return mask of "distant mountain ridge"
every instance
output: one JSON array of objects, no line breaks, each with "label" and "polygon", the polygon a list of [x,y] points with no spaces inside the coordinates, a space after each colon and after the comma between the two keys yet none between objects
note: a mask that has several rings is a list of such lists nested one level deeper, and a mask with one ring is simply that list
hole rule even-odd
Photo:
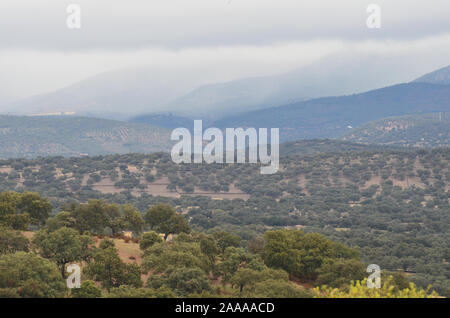
[{"label": "distant mountain ridge", "polygon": [[440,69],[425,75],[415,80],[414,82],[420,82],[433,84],[450,85],[450,65],[448,66]]},{"label": "distant mountain ridge", "polygon": [[[193,119],[204,119],[204,127],[232,128],[243,127],[268,128],[280,128],[280,142],[308,139],[342,139],[362,143],[374,143],[398,145],[435,146],[448,145],[448,121],[438,122],[420,117],[425,114],[450,113],[450,85],[444,85],[449,68],[444,68],[423,76],[412,82],[390,86],[357,94],[319,98],[247,112],[243,109],[237,114],[216,120],[201,116],[186,117],[174,112],[151,113],[131,118],[129,122],[74,116],[43,116],[39,117],[19,116],[0,116],[0,158],[45,156],[54,155],[72,156],[138,152],[145,153],[170,150],[171,143],[169,139],[171,129],[182,127],[193,129]],[[398,118],[394,120],[407,120],[409,129],[400,129],[388,130],[393,117],[416,116],[412,119]]]},{"label": "distant mountain ridge", "polygon": [[16,114],[26,114],[60,112],[74,112],[79,116],[90,116],[106,118],[119,118],[124,119],[132,114],[153,111],[164,111],[163,105],[175,96],[185,93],[194,87],[189,81],[181,76],[175,78],[154,73],[151,69],[144,68],[140,69],[131,68],[129,69],[112,71],[99,74],[50,93],[38,95],[17,101],[9,106],[9,112]]},{"label": "distant mountain ridge", "polygon": [[[341,53],[325,57],[309,65],[277,75],[241,78],[225,82],[207,80],[218,76],[197,75],[193,80],[192,75],[174,66],[163,69],[145,66],[107,72],[96,75],[52,92],[30,97],[2,106],[3,111],[14,114],[25,114],[63,112],[74,112],[79,116],[89,116],[105,118],[125,119],[139,115],[158,112],[168,112],[189,117],[196,116],[214,119],[239,113],[303,101],[307,99],[356,93],[408,81],[420,74],[423,68],[419,66],[411,67],[411,61],[407,58],[390,57],[374,54],[364,54],[357,56],[353,53]],[[198,68],[197,73],[202,74],[202,70]]]},{"label": "distant mountain ridge", "polygon": [[245,113],[238,116],[233,116],[216,121],[214,125],[221,128],[230,127],[271,127],[280,128],[280,138],[284,141],[300,139],[325,138],[337,138],[346,134],[348,130],[368,122],[386,117],[421,113],[450,112],[450,85],[439,85],[414,82],[415,83],[400,84],[359,94],[346,96],[321,98],[298,103]]},{"label": "distant mountain ridge", "polygon": [[[211,122],[207,119],[203,126],[212,126],[224,129],[230,127],[277,127],[281,129],[281,141],[322,138],[343,138],[347,140],[363,143],[369,143],[390,144],[398,146],[448,146],[448,121],[436,121],[436,117],[439,112],[445,113],[449,111],[450,99],[450,85],[445,84],[450,73],[450,67],[445,67],[425,75],[412,82],[390,86],[358,94],[334,97],[326,97],[248,112],[244,112]],[[180,116],[163,116],[150,114],[135,117],[144,122],[169,128],[184,127],[191,129],[193,125],[192,119]],[[403,127],[404,122],[408,129],[397,129],[389,130],[394,117],[394,127]],[[435,115],[423,115],[435,112]],[[200,115],[195,119],[203,119]]]},{"label": "distant mountain ridge", "polygon": [[[179,97],[168,103],[167,108],[187,116],[202,116],[206,118],[208,113],[214,113],[216,117],[224,116],[288,104],[294,104],[305,100],[329,96],[338,96],[363,92],[370,90],[408,81],[400,75],[406,68],[407,62],[402,60],[393,60],[373,54],[365,56],[349,56],[331,55],[311,64],[280,75],[238,79],[233,81],[203,85],[183,96]],[[348,69],[354,69],[350,73]]]}]

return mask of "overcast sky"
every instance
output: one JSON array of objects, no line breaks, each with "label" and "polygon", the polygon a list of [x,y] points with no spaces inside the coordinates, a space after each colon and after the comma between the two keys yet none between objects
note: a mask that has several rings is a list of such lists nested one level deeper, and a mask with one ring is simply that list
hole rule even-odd
[{"label": "overcast sky", "polygon": [[[193,81],[200,84],[213,81],[225,81],[241,77],[276,74],[291,70],[310,63],[326,55],[341,52],[378,52],[397,55],[417,54],[422,67],[432,69],[450,64],[450,0],[320,0],[306,1],[294,0],[81,0],[75,1],[53,0],[0,0],[0,98],[23,97],[54,90],[104,71],[142,65],[157,67],[160,72],[167,68],[192,73]],[[81,30],[71,30],[66,27],[66,8],[72,2],[81,6]],[[382,29],[366,28],[367,5],[376,2],[382,9]]]}]

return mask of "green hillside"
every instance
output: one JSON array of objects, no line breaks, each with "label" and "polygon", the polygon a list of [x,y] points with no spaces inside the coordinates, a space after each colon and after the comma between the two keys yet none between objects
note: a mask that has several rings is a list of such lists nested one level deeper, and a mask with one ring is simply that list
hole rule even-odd
[{"label": "green hillside", "polygon": [[423,147],[433,147],[450,146],[450,113],[436,113],[434,114],[405,116],[385,118],[380,120],[374,121],[354,129],[343,138],[344,140],[361,143],[372,143],[393,145],[400,146]]},{"label": "green hillside", "polygon": [[0,116],[0,158],[22,157],[29,158],[40,156],[71,156],[137,152],[148,153],[158,151],[165,151],[169,149],[169,131],[163,128],[142,124],[122,122],[102,119],[66,116],[50,116],[42,117],[20,116]]},{"label": "green hillside", "polygon": [[214,125],[222,128],[231,127],[265,127],[280,128],[280,140],[285,141],[303,139],[326,138],[337,138],[348,133],[350,129],[372,121],[388,117],[414,114],[450,111],[450,85],[438,85],[423,83],[411,83],[392,86],[356,95],[321,98],[298,103],[251,112],[244,113],[217,121]]},{"label": "green hillside", "polygon": [[[449,148],[392,150],[381,148],[377,150],[358,150],[295,156],[296,149],[288,156],[281,156],[279,172],[273,175],[260,175],[258,165],[242,164],[238,165],[174,164],[167,153],[116,155],[74,158],[48,157],[31,160],[15,159],[0,161],[0,190],[33,191],[50,198],[57,211],[67,202],[86,202],[90,199],[100,199],[119,204],[133,203],[141,212],[158,203],[169,203],[187,218],[192,229],[209,232],[225,230],[241,235],[245,245],[258,240],[268,229],[295,228],[310,232],[318,232],[359,250],[365,262],[380,265],[382,269],[408,272],[412,280],[424,288],[430,283],[441,293],[448,293],[450,287],[449,248],[449,223],[450,155]],[[322,141],[317,141],[316,149]],[[343,142],[338,142],[332,149]]]},{"label": "green hillside", "polygon": [[[314,155],[322,153],[338,153],[360,151],[380,150],[385,150],[390,149],[386,145],[366,144],[347,141],[343,140],[327,139],[315,139],[311,140],[299,140],[280,144],[280,156],[295,155]],[[396,149],[394,146],[392,149]]]}]

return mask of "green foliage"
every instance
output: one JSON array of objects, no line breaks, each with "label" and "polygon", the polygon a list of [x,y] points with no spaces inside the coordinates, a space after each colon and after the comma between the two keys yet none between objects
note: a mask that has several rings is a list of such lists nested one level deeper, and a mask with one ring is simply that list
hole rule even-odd
[{"label": "green foliage", "polygon": [[144,288],[138,288],[122,285],[122,286],[111,289],[107,296],[109,298],[175,298],[176,294],[166,287],[162,287],[158,289]]},{"label": "green foliage", "polygon": [[100,288],[96,286],[94,282],[88,280],[83,282],[82,283],[80,287],[81,288],[75,288],[71,289],[71,297],[76,298],[99,298],[102,296],[102,292]]},{"label": "green foliage", "polygon": [[163,241],[162,239],[156,232],[152,231],[143,234],[139,242],[139,246],[141,250],[145,250],[150,247],[152,246],[156,243],[162,243]]},{"label": "green foliage", "polygon": [[158,226],[158,231],[162,233],[164,233],[164,238],[167,239],[168,235],[173,234],[186,233],[190,233],[191,229],[188,222],[187,221],[183,216],[178,214],[173,214],[169,219],[162,223]]},{"label": "green foliage", "polygon": [[372,121],[354,129],[349,133],[345,135],[345,140],[354,141],[364,143],[385,144],[403,146],[440,147],[449,145],[449,139],[443,137],[449,130],[450,119],[449,118],[449,113],[436,113],[432,114],[428,114],[410,115],[384,118],[379,120]]},{"label": "green foliage", "polygon": [[283,281],[286,282],[288,281],[288,275],[285,271],[266,268],[260,270],[256,270],[249,268],[242,268],[235,272],[230,281],[231,285],[239,288],[239,292],[247,291],[247,289],[251,290],[258,283],[269,280]]},{"label": "green foliage", "polygon": [[331,287],[339,287],[344,285],[348,285],[350,282],[360,280],[367,276],[366,270],[366,266],[361,262],[357,260],[353,259],[340,259],[338,260],[323,264],[319,269],[317,279],[315,283],[317,285],[327,285]]},{"label": "green foliage", "polygon": [[214,237],[203,235],[200,238],[200,248],[203,254],[205,254],[209,259],[211,263],[211,264],[215,264],[215,262],[216,258],[219,253],[219,247],[217,242],[214,238]]},{"label": "green foliage", "polygon": [[177,268],[170,266],[166,272],[161,276],[154,275],[149,278],[147,282],[147,287],[158,289],[157,288],[165,287],[169,288],[179,296],[186,296],[190,294],[205,292],[211,292],[213,290],[207,275],[202,269],[193,267],[188,268],[182,267]]},{"label": "green foliage", "polygon": [[48,199],[43,198],[37,193],[26,192],[22,194],[15,192],[8,191],[0,193],[0,226],[12,227],[13,229],[22,230],[26,230],[29,224],[41,225],[46,221],[52,209],[53,208]]},{"label": "green foliage", "polygon": [[65,282],[62,278],[56,265],[52,263],[48,260],[31,253],[22,252],[18,252],[14,254],[7,254],[0,256],[0,294],[3,296],[17,296],[26,298],[30,297],[35,298],[40,297],[51,298],[64,296],[66,292]]},{"label": "green foliage", "polygon": [[80,235],[76,230],[64,227],[63,227],[55,231],[51,232],[45,229],[38,231],[34,237],[32,242],[41,256],[48,259],[57,264],[60,269],[62,277],[65,278],[65,268],[68,263],[85,260],[90,257],[90,252],[89,245],[94,243],[89,235]]},{"label": "green foliage", "polygon": [[144,225],[144,221],[139,211],[129,204],[125,204],[121,206],[114,204],[108,204],[102,200],[96,200],[92,199],[85,204],[80,204],[72,203],[63,207],[66,211],[58,214],[53,218],[48,220],[48,227],[52,229],[62,226],[67,226],[75,228],[81,233],[87,231],[98,234],[103,234],[107,230],[111,231],[112,235],[116,235],[125,230],[129,230],[137,234],[141,233]]},{"label": "green foliage", "polygon": [[[378,263],[382,269],[409,272],[408,278],[423,289],[429,284],[441,294],[446,295],[450,287],[448,242],[449,206],[447,190],[450,183],[449,149],[399,149],[369,145],[360,145],[330,140],[306,140],[283,145],[280,171],[276,175],[260,176],[258,165],[195,164],[189,165],[176,165],[171,162],[169,154],[135,154],[72,158],[50,157],[31,160],[17,159],[0,160],[4,172],[0,172],[0,191],[10,190],[39,192],[43,196],[50,198],[55,212],[70,213],[68,216],[48,220],[47,228],[51,231],[64,226],[77,229],[81,234],[89,228],[92,233],[97,226],[89,221],[89,211],[77,221],[71,213],[70,202],[76,207],[92,199],[102,200],[117,207],[104,210],[105,219],[97,234],[118,234],[124,230],[122,215],[124,204],[133,204],[140,212],[163,203],[172,206],[186,218],[194,231],[209,233],[222,230],[241,236],[241,245],[252,253],[262,254],[261,236],[267,229],[290,228],[302,228],[306,233],[319,232],[334,241],[358,248],[365,263]],[[139,179],[142,183],[147,173],[153,175],[155,183],[168,177],[171,189],[182,190],[182,186],[190,184],[201,191],[232,197],[238,192],[239,199],[216,200],[202,195],[194,195],[169,198],[155,195],[151,186],[144,191],[138,187],[114,194],[101,193],[95,185],[83,185],[86,178],[97,179],[100,175],[104,184],[110,177],[119,182],[125,175],[128,180]],[[7,204],[0,199],[0,220],[17,229],[26,229],[30,223],[30,215],[16,210],[17,204]],[[224,247],[215,258],[216,265],[220,264]],[[141,191],[141,196],[134,196],[135,191]]]},{"label": "green foliage", "polygon": [[28,252],[29,240],[22,234],[18,231],[0,227],[0,255],[8,253],[14,253],[20,251]]},{"label": "green foliage", "polygon": [[160,233],[164,233],[164,240],[171,234],[188,233],[192,230],[191,229],[188,222],[186,220],[182,215],[177,214],[173,208],[167,205],[160,204],[156,206],[151,208],[146,212],[145,217],[146,222],[150,225],[151,229],[154,229]]},{"label": "green foliage", "polygon": [[252,256],[246,253],[243,248],[238,248],[230,246],[226,248],[223,256],[221,262],[218,264],[217,269],[216,276],[221,275],[222,277],[223,283],[229,282],[233,276],[239,269],[244,264],[250,262]]},{"label": "green foliage", "polygon": [[108,238],[106,238],[102,240],[99,245],[99,249],[100,249],[104,250],[110,248],[115,248],[115,244],[114,241]]},{"label": "green foliage", "polygon": [[155,206],[148,209],[145,215],[145,222],[149,225],[151,229],[154,229],[162,223],[169,219],[175,213],[174,209],[170,206],[166,204],[159,204]]},{"label": "green foliage", "polygon": [[107,211],[110,210],[104,201],[91,199],[85,204],[72,204],[66,207],[66,211],[70,213],[75,220],[75,228],[81,233],[88,231],[92,233],[97,233],[102,234],[105,228],[108,224],[108,215]]},{"label": "green foliage", "polygon": [[210,269],[210,263],[208,257],[202,253],[199,243],[177,242],[173,244],[169,244],[165,243],[156,243],[145,250],[142,265],[145,270],[151,270],[156,273],[163,273],[171,266],[178,268],[184,267],[187,268],[200,268],[206,272]]},{"label": "green foliage", "polygon": [[108,247],[104,248],[99,248],[94,254],[93,259],[82,271],[90,278],[101,283],[103,287],[110,291],[111,288],[115,287],[119,287],[122,285],[127,285],[135,287],[141,287],[142,283],[140,276],[141,272],[140,268],[136,263],[128,264],[124,263],[120,258],[117,252],[117,249],[113,247]]},{"label": "green foliage", "polygon": [[268,298],[312,298],[312,293],[308,291],[304,288],[298,286],[292,283],[287,281],[277,280],[269,280],[271,279],[256,283],[254,286],[247,291],[243,293],[242,297]]},{"label": "green foliage", "polygon": [[392,276],[386,280],[382,280],[382,284],[381,288],[368,288],[367,285],[366,279],[352,283],[345,287],[340,289],[326,286],[315,288],[315,297],[322,298],[435,298],[439,295],[435,292],[430,292],[429,288],[425,290],[417,287],[412,283],[410,283],[408,288],[402,289],[398,289],[392,281]]},{"label": "green foliage", "polygon": [[224,231],[217,231],[212,233],[214,238],[217,242],[218,248],[220,249],[221,253],[224,253],[227,248],[230,247],[239,247],[241,243],[241,238],[238,236],[234,234]]},{"label": "green foliage", "polygon": [[72,217],[71,213],[63,211],[48,219],[46,223],[46,228],[50,231],[54,231],[63,227],[74,228],[75,228],[75,224],[76,220]]},{"label": "green foliage", "polygon": [[247,248],[250,253],[257,254],[261,253],[263,249],[264,239],[261,237],[256,237],[252,239],[247,243]]},{"label": "green foliage", "polygon": [[130,230],[134,233],[139,234],[142,232],[144,224],[145,223],[141,215],[132,205],[128,204],[127,204],[123,206],[123,219],[124,229],[129,230]]},{"label": "green foliage", "polygon": [[319,268],[324,264],[339,259],[358,259],[359,255],[357,251],[351,249],[339,243],[331,241],[324,236],[316,233],[306,233],[296,230],[279,230],[275,231],[267,231],[265,234],[265,242],[262,254],[266,265],[271,267],[284,269],[291,275],[299,278],[308,279],[316,279],[317,277]]},{"label": "green foliage", "polygon": [[386,280],[390,281],[391,285],[394,286],[394,290],[397,291],[406,289],[410,287],[410,282],[405,274],[401,272],[396,272],[382,271],[381,275],[381,279],[382,281]]},{"label": "green foliage", "polygon": [[[11,157],[24,157],[28,158],[42,156],[78,156],[85,153],[91,155],[100,155],[118,153],[164,151],[169,150],[170,140],[170,132],[166,129],[155,126],[104,119],[84,117],[66,116],[47,116],[43,117],[23,116],[0,116],[0,125],[7,130],[2,136],[0,151],[0,158]],[[123,134],[124,130],[128,133]]]},{"label": "green foliage", "polygon": [[17,207],[21,214],[29,214],[32,224],[41,225],[45,223],[51,212],[53,208],[49,200],[45,198],[41,198],[39,194],[30,192],[26,192],[21,195],[19,203]]}]

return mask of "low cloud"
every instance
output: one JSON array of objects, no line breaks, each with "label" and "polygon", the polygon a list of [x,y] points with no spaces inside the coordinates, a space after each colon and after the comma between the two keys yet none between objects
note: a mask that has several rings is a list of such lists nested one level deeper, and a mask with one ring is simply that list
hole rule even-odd
[{"label": "low cloud", "polygon": [[13,97],[21,98],[54,90],[106,71],[132,67],[146,67],[160,77],[180,76],[189,78],[192,86],[227,81],[243,77],[273,75],[293,70],[333,54],[366,54],[376,52],[390,56],[402,56],[412,60],[420,58],[420,66],[415,63],[400,77],[406,79],[448,64],[450,49],[450,2],[446,0],[434,0],[432,5],[426,0],[375,1],[382,6],[382,28],[378,30],[367,30],[365,23],[367,15],[365,8],[374,1],[334,0],[301,1],[295,0],[144,0],[125,1],[85,0],[74,1],[82,7],[82,30],[69,30],[65,25],[67,1],[52,0],[3,0],[0,4],[0,18],[2,22],[0,29],[0,103]]}]

